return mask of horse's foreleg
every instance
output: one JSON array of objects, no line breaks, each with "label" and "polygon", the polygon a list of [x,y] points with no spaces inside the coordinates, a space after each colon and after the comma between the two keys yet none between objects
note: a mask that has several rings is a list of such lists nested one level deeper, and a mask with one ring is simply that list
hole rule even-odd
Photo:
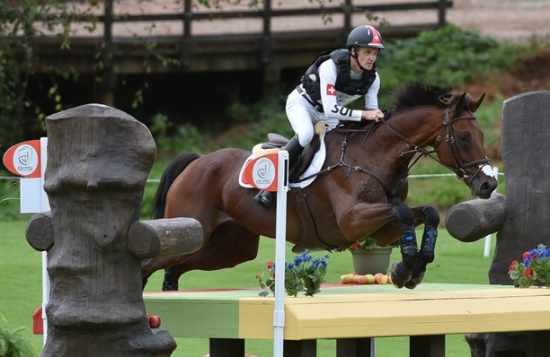
[{"label": "horse's foreleg", "polygon": [[437,230],[440,220],[439,214],[432,206],[426,206],[421,210],[425,216],[425,226],[422,239],[420,252],[419,250],[414,266],[412,277],[405,285],[406,288],[413,289],[422,282],[428,264],[434,261],[434,253],[437,236]]},{"label": "horse's foreleg", "polygon": [[418,252],[415,229],[415,214],[406,204],[401,203],[395,206],[395,215],[401,224],[399,243],[402,256],[402,261],[393,263],[391,270],[391,279],[394,286],[401,289],[411,278],[413,274],[413,269],[417,258]]}]

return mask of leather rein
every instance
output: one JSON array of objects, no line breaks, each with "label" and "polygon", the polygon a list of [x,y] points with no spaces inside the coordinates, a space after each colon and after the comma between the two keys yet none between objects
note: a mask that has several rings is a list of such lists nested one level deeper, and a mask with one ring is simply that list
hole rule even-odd
[{"label": "leather rein", "polygon": [[[490,164],[487,156],[471,162],[466,163],[461,159],[456,142],[456,138],[452,126],[452,124],[460,120],[475,120],[477,117],[470,115],[453,118],[449,120],[449,115],[450,109],[446,107],[445,114],[445,119],[439,134],[433,146],[433,150],[429,151],[415,144],[409,139],[401,134],[388,124],[390,113],[386,111],[386,116],[380,121],[390,132],[405,142],[409,146],[415,149],[403,152],[398,156],[401,157],[413,153],[420,154],[410,166],[406,170],[406,175],[393,185],[396,190],[395,195],[399,191],[399,187],[406,181],[410,170],[421,157],[428,156],[443,166],[455,173],[456,177],[460,180],[465,180],[469,187],[472,182],[482,169],[484,165]],[[304,180],[339,167],[348,167],[347,178],[351,171],[353,170],[367,174],[378,180],[386,190],[392,189],[392,185],[373,172],[360,166],[354,166],[355,161],[362,147],[368,136],[380,123],[373,122],[370,126],[359,129],[336,129],[345,132],[344,140],[341,145],[341,153],[339,162],[301,180]],[[353,133],[361,133],[367,132],[351,164],[347,164],[344,160],[347,144],[348,134]],[[445,140],[454,163],[457,169],[446,165],[434,155],[435,149],[439,143],[444,132],[446,132]],[[466,175],[466,169],[476,165],[480,166],[472,176]]]}]

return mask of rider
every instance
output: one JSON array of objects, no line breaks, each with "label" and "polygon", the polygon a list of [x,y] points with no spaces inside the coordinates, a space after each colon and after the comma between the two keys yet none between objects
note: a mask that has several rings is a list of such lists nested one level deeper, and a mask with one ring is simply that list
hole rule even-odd
[{"label": "rider", "polygon": [[[370,120],[378,122],[384,115],[382,111],[378,109],[378,101],[377,96],[380,86],[380,80],[375,68],[375,62],[380,49],[384,48],[381,35],[372,25],[362,25],[352,30],[347,39],[346,49],[340,49],[333,51],[327,51],[318,56],[302,77],[300,85],[288,96],[286,106],[286,113],[292,127],[296,134],[282,149],[288,151],[289,157],[289,168],[293,165],[303,148],[311,142],[314,134],[314,124],[320,121],[325,121],[329,126],[334,127],[341,121],[353,121]],[[274,193],[267,191],[260,191],[253,199],[268,211],[276,196]],[[363,95],[365,99],[365,110],[353,110],[345,106],[358,99]]]}]

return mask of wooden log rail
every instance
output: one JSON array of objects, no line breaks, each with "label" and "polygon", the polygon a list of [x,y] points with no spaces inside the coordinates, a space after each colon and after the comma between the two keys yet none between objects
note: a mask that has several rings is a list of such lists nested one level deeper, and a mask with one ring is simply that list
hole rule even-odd
[{"label": "wooden log rail", "polygon": [[[550,305],[546,304],[550,296],[550,289],[533,288],[519,289],[508,286],[448,284],[421,284],[414,290],[399,290],[387,285],[366,285],[323,287],[321,293],[312,298],[303,296],[285,298],[284,357],[312,357],[316,355],[317,339],[336,339],[336,357],[372,357],[371,340],[378,337],[410,336],[409,352],[411,357],[445,357],[445,335],[454,334],[517,331],[534,331],[534,357],[548,356],[547,342],[550,337]],[[175,337],[210,338],[210,357],[233,357],[244,356],[245,339],[274,339],[273,321],[274,297],[258,297],[258,289],[240,290],[151,293],[143,294],[147,312],[161,317],[163,326]]]}]

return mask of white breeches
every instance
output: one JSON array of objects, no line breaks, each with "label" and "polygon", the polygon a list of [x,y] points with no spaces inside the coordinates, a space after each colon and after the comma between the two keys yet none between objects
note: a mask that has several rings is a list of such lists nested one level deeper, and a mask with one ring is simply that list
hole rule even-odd
[{"label": "white breeches", "polygon": [[327,119],[324,113],[319,112],[296,90],[295,90],[289,94],[286,104],[286,113],[289,121],[293,129],[297,135],[301,146],[306,147],[311,141],[314,135],[314,125],[320,121],[325,121],[329,126],[334,127],[340,122],[336,119]]}]

